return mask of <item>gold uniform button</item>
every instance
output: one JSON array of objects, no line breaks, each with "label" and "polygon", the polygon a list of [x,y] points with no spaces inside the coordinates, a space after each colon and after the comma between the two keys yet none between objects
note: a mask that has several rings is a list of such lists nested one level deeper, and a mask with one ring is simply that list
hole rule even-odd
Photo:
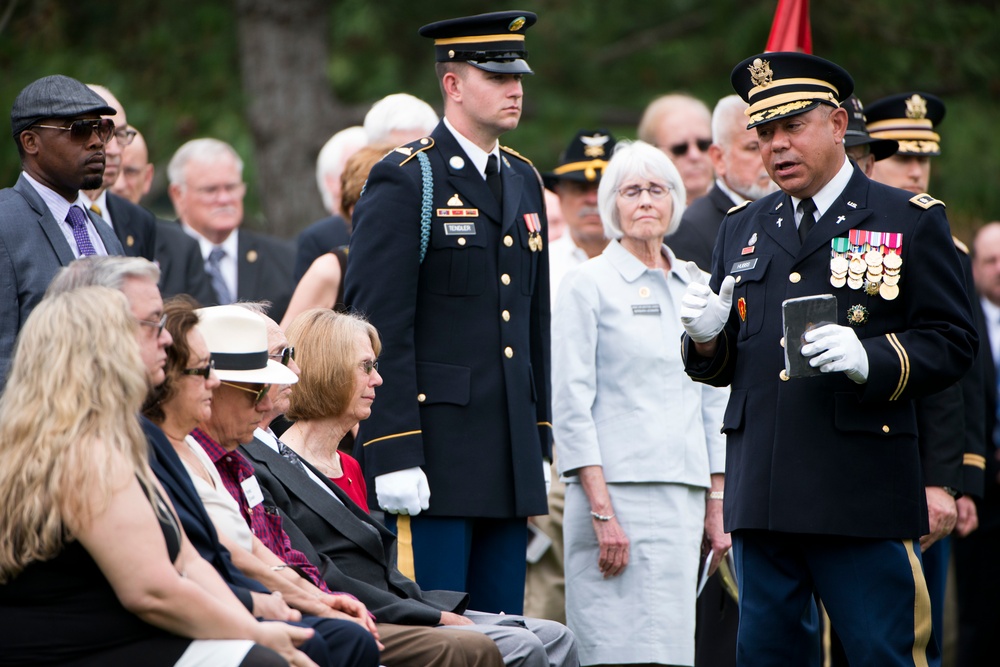
[{"label": "gold uniform button", "polygon": [[504,352],[505,356],[509,359],[513,357],[514,353],[513,349],[512,348],[508,346],[509,347],[505,347]]},{"label": "gold uniform button", "polygon": [[885,433],[889,433],[890,429],[891,428],[887,425],[883,425],[882,427],[882,431]]},{"label": "gold uniform button", "polygon": [[789,281],[793,283],[799,283],[801,279],[801,276],[798,272],[794,272],[789,275]]},{"label": "gold uniform button", "polygon": [[417,397],[417,401],[421,403],[425,402],[426,398],[426,394],[420,393]]},{"label": "gold uniform button", "polygon": [[742,276],[736,276],[734,282],[737,283],[741,282]]},{"label": "gold uniform button", "polygon": [[463,246],[465,246],[467,242],[465,238],[460,236],[457,240],[458,245]]},{"label": "gold uniform button", "polygon": [[786,347],[785,346],[785,338],[783,337],[781,337],[779,343],[782,348]]},{"label": "gold uniform button", "polygon": [[503,310],[501,314],[502,319],[506,322],[510,322],[510,314],[508,310]]},{"label": "gold uniform button", "polygon": [[502,274],[500,278],[501,282],[505,285],[509,285],[511,281],[509,274],[504,273],[506,274]]},{"label": "gold uniform button", "polygon": [[513,240],[512,236],[508,235],[505,235],[503,242],[506,247],[511,247],[513,244]]},{"label": "gold uniform button", "polygon": [[782,369],[780,373],[779,374],[779,378],[783,381],[787,381],[790,379],[785,369]]}]

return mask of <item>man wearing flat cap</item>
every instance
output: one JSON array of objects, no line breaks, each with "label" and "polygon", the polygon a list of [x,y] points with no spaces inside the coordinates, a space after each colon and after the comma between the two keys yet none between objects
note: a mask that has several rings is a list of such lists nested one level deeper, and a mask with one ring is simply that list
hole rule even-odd
[{"label": "man wearing flat cap", "polygon": [[40,300],[55,273],[78,257],[89,255],[121,255],[122,247],[111,228],[82,204],[79,190],[100,187],[105,163],[105,145],[114,133],[114,121],[100,116],[116,114],[102,98],[75,79],[60,75],[46,76],[26,86],[17,96],[11,110],[11,130],[21,160],[22,172],[14,187],[0,191],[0,285],[4,294],[0,309],[0,389],[4,384],[16,336],[27,317]]},{"label": "man wearing flat cap", "polygon": [[494,612],[520,613],[523,603],[527,517],[545,513],[551,437],[549,393],[549,294],[547,228],[540,177],[528,160],[497,142],[502,134],[517,127],[522,109],[522,76],[532,73],[526,61],[525,32],[537,19],[531,12],[505,11],[437,22],[421,27],[420,34],[434,40],[437,76],[444,98],[444,118],[429,136],[396,148],[372,170],[353,217],[352,257],[345,279],[345,300],[370,319],[383,338],[381,365],[385,384],[369,418],[361,424],[356,451],[369,481],[370,504],[386,511],[387,524],[399,533],[401,545],[412,544],[412,562],[401,546],[401,568],[424,588],[469,591],[473,608]]},{"label": "man wearing flat cap", "polygon": [[[763,163],[781,191],[730,211],[720,231],[710,281],[689,286],[680,314],[686,330],[682,343],[687,371],[696,380],[732,389],[722,428],[728,439],[724,528],[732,533],[740,606],[737,665],[819,664],[812,601],[819,593],[852,665],[939,665],[939,650],[931,635],[930,605],[921,567],[918,539],[929,530],[913,400],[952,385],[971,365],[978,342],[959,262],[941,203],[929,197],[915,197],[871,181],[847,159],[843,145],[849,113],[839,106],[854,90],[850,74],[832,62],[800,53],[766,53],[745,60],[732,71],[732,85],[748,104],[749,126],[757,129]],[[786,300],[830,294],[820,316],[792,316],[796,309],[820,305]]]}]

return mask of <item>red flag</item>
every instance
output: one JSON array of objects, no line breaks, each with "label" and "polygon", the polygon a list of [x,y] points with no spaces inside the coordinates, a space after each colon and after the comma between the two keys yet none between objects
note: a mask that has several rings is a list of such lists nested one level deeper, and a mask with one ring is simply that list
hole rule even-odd
[{"label": "red flag", "polygon": [[769,52],[780,51],[795,51],[808,54],[812,54],[812,44],[808,0],[779,0],[765,50]]}]

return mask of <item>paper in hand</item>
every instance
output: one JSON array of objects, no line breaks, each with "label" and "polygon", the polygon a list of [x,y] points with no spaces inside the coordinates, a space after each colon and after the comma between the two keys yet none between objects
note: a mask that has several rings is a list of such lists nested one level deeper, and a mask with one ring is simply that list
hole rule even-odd
[{"label": "paper in hand", "polygon": [[817,376],[822,374],[820,370],[809,365],[809,359],[801,354],[801,349],[805,343],[803,336],[805,332],[823,325],[837,323],[837,300],[835,296],[828,294],[786,299],[782,304],[785,362],[785,369],[789,378],[795,378]]}]

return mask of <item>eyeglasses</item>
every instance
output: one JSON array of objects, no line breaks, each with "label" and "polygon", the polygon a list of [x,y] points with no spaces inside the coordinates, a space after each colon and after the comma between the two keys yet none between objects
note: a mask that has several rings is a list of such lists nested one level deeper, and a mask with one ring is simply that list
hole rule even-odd
[{"label": "eyeglasses", "polygon": [[224,193],[228,196],[235,197],[240,197],[245,194],[246,184],[242,183],[234,183],[192,188],[193,192],[199,197],[206,199],[216,199],[220,194]]},{"label": "eyeglasses", "polygon": [[619,195],[624,199],[629,200],[635,200],[639,198],[642,192],[648,192],[651,198],[655,200],[661,200],[665,198],[673,188],[658,184],[651,184],[645,188],[637,185],[629,186],[618,190]]},{"label": "eyeglasses", "polygon": [[712,139],[698,139],[695,140],[668,146],[667,149],[673,156],[680,157],[686,154],[692,145],[696,146],[699,151],[703,153],[707,152],[712,143]]},{"label": "eyeglasses", "polygon": [[156,337],[158,338],[162,333],[165,327],[167,320],[167,315],[163,314],[159,320],[145,320],[137,319],[137,323],[140,325],[149,327],[156,330]]},{"label": "eyeglasses", "polygon": [[188,376],[201,376],[204,380],[208,380],[212,371],[214,370],[215,366],[214,360],[209,360],[208,364],[204,367],[188,368],[184,369],[181,373]]},{"label": "eyeglasses", "polygon": [[92,134],[96,133],[99,139],[104,143],[110,140],[111,136],[115,133],[115,126],[113,120],[109,119],[84,119],[74,121],[68,126],[57,126],[51,125],[35,124],[34,127],[70,131],[71,139],[82,142],[89,140]]},{"label": "eyeglasses", "polygon": [[259,404],[267,394],[272,385],[268,384],[260,385],[260,389],[252,389],[238,384],[222,381],[219,383],[249,393],[254,394],[254,405]]},{"label": "eyeglasses", "polygon": [[122,147],[128,146],[134,139],[137,134],[136,130],[129,128],[121,128],[114,131],[115,136]]},{"label": "eyeglasses", "polygon": [[272,354],[268,355],[270,359],[273,359],[280,362],[283,366],[288,366],[290,360],[295,360],[295,350],[294,346],[284,347],[280,354]]},{"label": "eyeglasses", "polygon": [[358,364],[358,367],[363,370],[366,375],[370,375],[373,370],[378,370],[378,360],[367,360]]}]

